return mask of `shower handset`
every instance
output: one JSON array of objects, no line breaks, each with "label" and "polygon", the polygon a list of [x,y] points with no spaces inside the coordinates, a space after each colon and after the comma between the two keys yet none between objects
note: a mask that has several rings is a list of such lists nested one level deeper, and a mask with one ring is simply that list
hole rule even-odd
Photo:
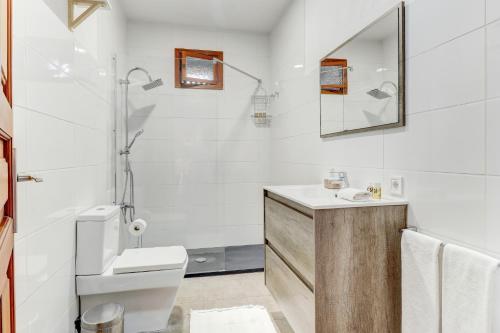
[{"label": "shower handset", "polygon": [[128,146],[127,149],[130,150],[134,144],[137,138],[144,133],[144,129],[140,129],[134,136],[132,140]]}]

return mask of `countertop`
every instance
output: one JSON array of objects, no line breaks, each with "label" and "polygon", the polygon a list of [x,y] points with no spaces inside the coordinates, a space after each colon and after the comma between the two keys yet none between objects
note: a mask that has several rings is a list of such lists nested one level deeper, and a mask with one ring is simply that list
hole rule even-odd
[{"label": "countertop", "polygon": [[295,202],[301,205],[314,210],[328,209],[345,208],[367,207],[386,206],[407,205],[408,201],[404,198],[388,197],[384,197],[380,200],[360,201],[354,202],[334,197],[338,190],[325,189],[320,183],[319,185],[298,185],[276,186],[265,186],[264,189],[270,192]]}]

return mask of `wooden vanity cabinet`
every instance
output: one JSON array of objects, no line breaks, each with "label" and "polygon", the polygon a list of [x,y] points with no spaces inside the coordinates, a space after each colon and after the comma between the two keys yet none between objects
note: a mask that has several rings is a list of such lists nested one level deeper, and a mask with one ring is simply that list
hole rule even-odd
[{"label": "wooden vanity cabinet", "polygon": [[401,333],[401,309],[400,230],[406,227],[407,205],[403,204],[363,207],[320,209],[312,209],[266,190],[264,194],[265,216],[265,242],[266,248],[265,275],[266,285],[279,305],[288,321],[296,333]]}]

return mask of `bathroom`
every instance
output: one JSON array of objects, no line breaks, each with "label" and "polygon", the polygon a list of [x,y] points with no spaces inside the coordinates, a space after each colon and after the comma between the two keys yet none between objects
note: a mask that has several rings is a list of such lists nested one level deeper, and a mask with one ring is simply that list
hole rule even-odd
[{"label": "bathroom", "polygon": [[[234,332],[256,331],[281,333],[348,332],[500,332],[497,298],[474,300],[481,290],[475,288],[451,312],[447,306],[443,254],[448,246],[479,257],[481,263],[500,261],[500,16],[499,0],[407,0],[354,1],[324,0],[93,0],[4,0],[0,9],[0,41],[3,96],[0,100],[0,123],[3,154],[0,159],[0,186],[4,203],[0,253],[2,296],[2,332],[49,333],[85,332],[85,310],[101,303],[134,302],[105,292],[90,301],[89,290],[119,288],[115,275],[128,279],[144,313],[125,303],[125,333],[154,332],[225,332],[206,326],[231,318]],[[329,235],[330,229],[310,231],[307,222],[333,219],[326,212],[363,209],[364,216],[350,215],[353,220],[393,222],[387,249],[376,238],[385,235],[374,223]],[[336,281],[362,281],[390,250],[395,251],[385,280],[372,279],[372,289],[361,290],[369,306],[358,306],[351,285],[329,286]],[[347,319],[341,329],[333,319],[345,312],[332,300],[343,296],[342,302],[354,318],[371,318],[371,310],[392,308],[384,329],[367,319],[357,326]],[[316,237],[316,252],[299,252],[310,239],[292,240],[294,224],[280,229],[275,223],[285,213]],[[353,202],[334,196],[337,185],[380,193],[383,199]],[[423,251],[436,261],[411,261],[405,254],[412,237],[430,242]],[[97,271],[82,272],[82,253],[95,261],[99,244],[111,252]],[[124,252],[139,253],[135,272],[122,259],[126,271],[106,274]],[[201,81],[185,80],[187,63],[194,60],[210,73]],[[377,49],[363,49],[362,42],[391,30],[393,39]],[[457,273],[471,286],[495,284],[484,276],[482,280],[465,268]],[[418,271],[407,272],[409,264],[436,269],[418,284]],[[106,225],[102,213],[113,219],[110,229],[86,232],[85,225]],[[168,297],[145,287],[147,283],[170,287]],[[335,267],[364,259],[363,269]],[[332,77],[346,85],[329,87],[322,81]],[[342,70],[340,76],[323,72],[329,65]],[[170,257],[181,257],[179,266],[168,267]],[[479,310],[465,316],[459,311],[472,306]],[[304,254],[300,263],[284,257]],[[321,250],[326,252],[324,261],[317,265]],[[298,286],[293,295],[279,294]],[[331,57],[348,61],[328,63]],[[166,301],[161,310],[151,308]],[[459,322],[448,318],[462,314]],[[391,212],[391,219],[377,217]]]}]

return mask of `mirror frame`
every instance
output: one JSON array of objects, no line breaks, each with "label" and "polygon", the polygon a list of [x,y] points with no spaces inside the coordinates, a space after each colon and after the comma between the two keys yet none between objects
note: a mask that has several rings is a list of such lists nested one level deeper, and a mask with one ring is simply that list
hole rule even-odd
[{"label": "mirror frame", "polygon": [[[405,109],[406,105],[405,100],[405,78],[406,62],[405,35],[405,5],[403,1],[389,10],[353,36],[322,58],[319,63],[321,68],[321,63],[331,55],[339,50],[358,36],[369,29],[379,21],[392,13],[396,10],[398,11],[398,57],[399,61],[398,70],[398,122],[355,129],[345,130],[338,132],[322,134],[321,95],[321,88],[320,91],[320,138],[327,138],[345,135],[399,127],[404,127],[406,123],[406,114]],[[319,74],[318,76],[318,82],[320,82]]]}]

